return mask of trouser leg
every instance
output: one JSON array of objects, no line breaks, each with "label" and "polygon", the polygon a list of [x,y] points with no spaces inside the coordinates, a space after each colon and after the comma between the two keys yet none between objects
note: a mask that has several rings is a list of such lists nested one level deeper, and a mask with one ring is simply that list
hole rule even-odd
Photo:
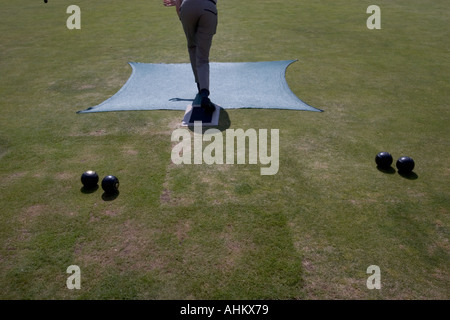
[{"label": "trouser leg", "polygon": [[205,89],[209,91],[209,77],[210,73],[209,62],[209,55],[213,37],[216,32],[217,24],[217,9],[210,1],[200,1],[198,2],[191,2],[183,4],[181,12],[181,19],[184,31],[186,35],[188,51],[195,80],[200,90]]},{"label": "trouser leg", "polygon": [[198,78],[198,77],[196,65],[197,57],[196,59],[197,53],[197,51],[196,26],[197,25],[190,21],[193,19],[187,19],[189,18],[185,16],[187,15],[182,15],[182,19],[183,27],[186,37],[187,41],[187,46],[190,59],[190,61],[193,73],[195,78],[195,82],[199,83]]},{"label": "trouser leg", "polygon": [[197,81],[199,85],[200,90],[205,89],[209,91],[210,79],[210,74],[209,55],[212,42],[213,35],[199,32],[197,34],[198,44],[196,48],[195,57],[195,66],[197,74]]}]

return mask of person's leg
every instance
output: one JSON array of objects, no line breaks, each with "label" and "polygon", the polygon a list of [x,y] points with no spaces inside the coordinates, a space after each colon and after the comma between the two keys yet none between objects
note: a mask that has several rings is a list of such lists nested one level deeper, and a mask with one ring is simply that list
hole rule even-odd
[{"label": "person's leg", "polygon": [[208,112],[212,112],[216,109],[209,99],[210,90],[210,74],[209,55],[213,37],[216,32],[217,24],[217,11],[215,6],[210,2],[206,1],[206,4],[203,8],[203,12],[200,17],[198,24],[198,29],[196,35],[197,44],[196,53],[196,67],[201,99],[201,106]]},{"label": "person's leg", "polygon": [[195,55],[195,59],[196,59],[195,63],[197,75],[197,78],[199,85],[200,90],[205,89],[209,91],[210,83],[210,74],[209,55],[212,42],[213,35],[200,32],[196,33],[197,39],[197,43]]},{"label": "person's leg", "polygon": [[217,26],[217,10],[211,2],[206,1],[206,5],[204,6],[198,22],[198,26],[196,34],[196,60],[195,62],[198,80],[200,89],[205,89],[209,91],[210,79],[209,57],[213,36],[215,35]]},{"label": "person's leg", "polygon": [[217,24],[217,10],[215,4],[210,1],[185,1],[181,8],[180,17],[186,37],[188,49],[191,65],[201,98],[201,105],[206,111],[213,112],[215,108],[208,97],[210,93],[209,88],[210,80],[209,55],[213,37],[216,32]]},{"label": "person's leg", "polygon": [[180,17],[184,31],[186,36],[187,44],[188,51],[191,65],[195,80],[197,84],[199,83],[196,63],[198,58],[196,57],[197,51],[197,40],[198,22],[199,18],[198,9],[192,6],[192,4],[187,5],[186,6],[184,2],[180,13]]}]

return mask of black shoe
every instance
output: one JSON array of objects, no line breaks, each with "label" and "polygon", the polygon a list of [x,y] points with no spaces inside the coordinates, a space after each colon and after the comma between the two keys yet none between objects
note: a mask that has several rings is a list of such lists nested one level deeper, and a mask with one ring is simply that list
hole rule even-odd
[{"label": "black shoe", "polygon": [[203,110],[207,113],[213,113],[215,111],[215,107],[212,103],[208,97],[202,97],[201,102],[201,106]]},{"label": "black shoe", "polygon": [[215,111],[215,107],[212,103],[208,97],[210,93],[209,90],[205,89],[203,89],[200,91],[201,101],[201,106],[203,110],[207,113],[212,113]]}]

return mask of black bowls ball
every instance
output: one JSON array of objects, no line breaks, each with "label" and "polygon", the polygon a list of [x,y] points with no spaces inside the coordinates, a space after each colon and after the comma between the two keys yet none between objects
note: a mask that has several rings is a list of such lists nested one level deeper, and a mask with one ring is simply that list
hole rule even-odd
[{"label": "black bowls ball", "polygon": [[102,189],[108,194],[114,194],[118,192],[119,186],[119,182],[118,178],[112,175],[107,175],[109,176],[104,177],[102,181]]},{"label": "black bowls ball", "polygon": [[99,181],[99,177],[97,173],[95,171],[89,170],[85,172],[84,172],[81,177],[81,181],[83,185],[86,189],[91,189],[96,187]]},{"label": "black bowls ball", "polygon": [[390,168],[392,163],[393,163],[393,158],[391,154],[387,152],[381,152],[377,154],[375,159],[376,163],[379,168],[386,169]]},{"label": "black bowls ball", "polygon": [[396,166],[400,174],[407,174],[411,173],[414,168],[415,164],[414,160],[411,158],[407,156],[403,156],[398,159],[396,163]]}]

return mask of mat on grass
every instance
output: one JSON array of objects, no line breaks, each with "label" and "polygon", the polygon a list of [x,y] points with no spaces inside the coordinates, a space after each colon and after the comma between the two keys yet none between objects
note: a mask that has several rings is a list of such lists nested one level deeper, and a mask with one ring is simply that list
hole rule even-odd
[{"label": "mat on grass", "polygon": [[[283,61],[224,63],[214,62],[210,63],[210,99],[216,104],[225,109],[240,108],[266,108],[317,111],[322,111],[304,103],[291,91],[285,79],[286,68],[297,60],[286,60]],[[187,106],[198,103],[197,89],[190,64],[161,64],[128,62],[132,68],[132,74],[125,84],[117,93],[98,105],[89,108],[77,113],[88,113],[112,111],[152,110],[162,109],[171,110],[186,110]]]}]

